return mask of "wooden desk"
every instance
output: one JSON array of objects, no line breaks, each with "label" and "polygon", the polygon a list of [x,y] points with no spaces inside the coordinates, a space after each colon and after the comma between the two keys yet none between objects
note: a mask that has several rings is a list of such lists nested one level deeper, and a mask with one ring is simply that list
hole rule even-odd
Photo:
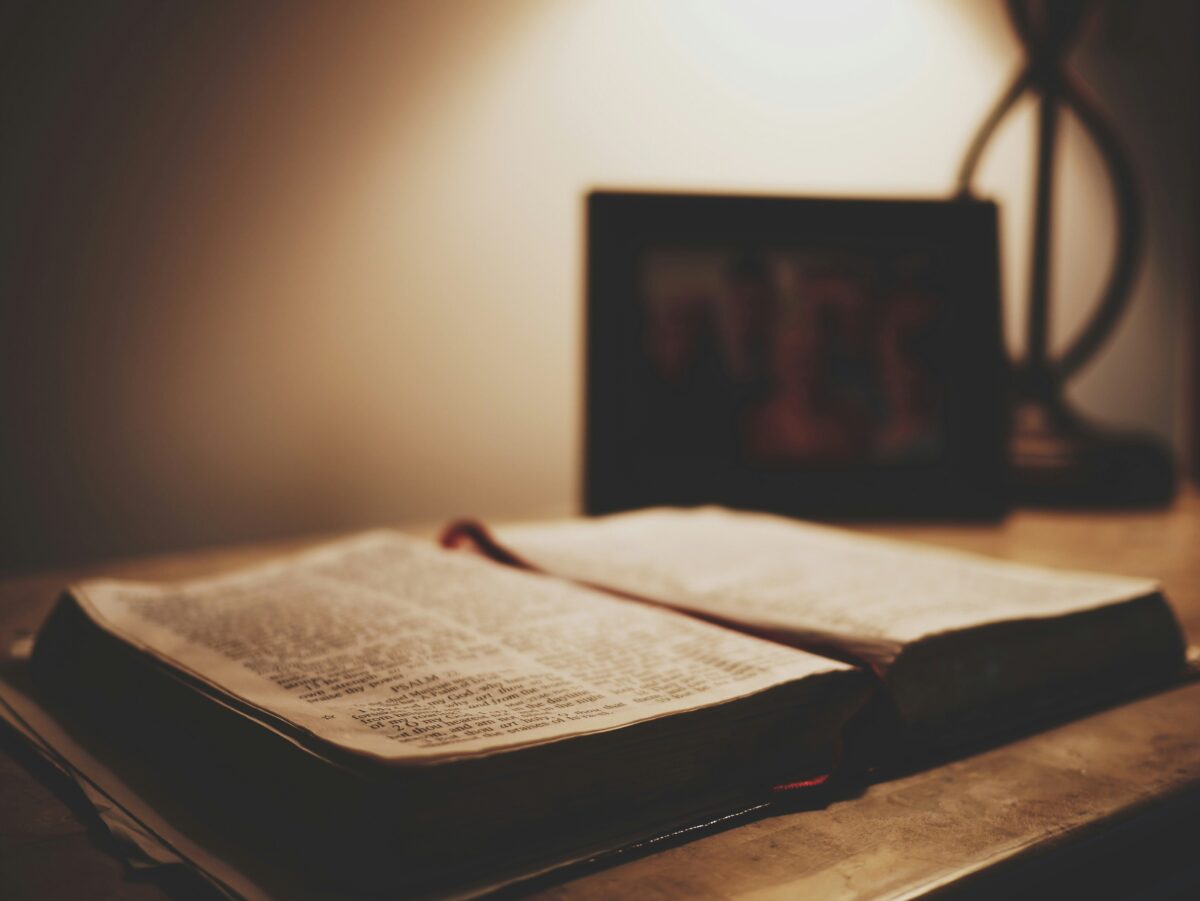
[{"label": "wooden desk", "polygon": [[[547,896],[570,898],[636,897],[913,897],[932,893],[1007,896],[1033,885],[1045,892],[1123,896],[1135,891],[1173,897],[1200,896],[1200,686],[1193,683],[923,772],[872,785],[861,796],[818,810],[777,816],[671,848],[543,890]],[[864,531],[919,540],[1030,562],[1161,578],[1193,642],[1200,638],[1200,494],[1191,489],[1169,511],[1083,514],[1022,511],[998,526],[878,526]],[[158,886],[128,879],[72,811],[52,776],[6,730],[0,733],[0,897],[159,899],[167,895]],[[10,580],[0,585],[0,648],[35,630],[63,583],[84,573],[76,570]],[[147,578],[182,578],[253,561],[287,546],[279,545],[124,562],[90,571]]]}]

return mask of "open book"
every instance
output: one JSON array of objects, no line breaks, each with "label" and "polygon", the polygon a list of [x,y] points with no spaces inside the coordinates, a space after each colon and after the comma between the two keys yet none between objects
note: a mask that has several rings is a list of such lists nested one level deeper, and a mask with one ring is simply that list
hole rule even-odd
[{"label": "open book", "polygon": [[507,566],[392,533],[372,532],[235,574],[184,583],[82,582],[66,592],[37,639],[32,667],[39,688],[81,730],[101,731],[119,751],[142,761],[184,815],[219,823],[234,847],[298,873],[310,894],[466,891],[491,886],[821,783],[836,767],[847,728],[886,749],[889,736],[933,744],[996,715],[1017,723],[1037,705],[1060,709],[1078,695],[1118,697],[1122,690],[1169,679],[1183,669],[1183,639],[1171,611],[1153,582],[1020,567],[756,515],[665,510],[486,531],[474,525],[451,526],[445,543],[484,550]]}]

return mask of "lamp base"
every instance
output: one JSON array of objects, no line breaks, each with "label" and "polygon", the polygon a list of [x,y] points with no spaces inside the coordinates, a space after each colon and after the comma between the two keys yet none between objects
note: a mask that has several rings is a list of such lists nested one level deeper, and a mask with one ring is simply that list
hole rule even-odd
[{"label": "lamp base", "polygon": [[1170,451],[1161,440],[1142,433],[1104,430],[1086,422],[1062,404],[1028,400],[1018,402],[1014,412],[1014,428],[1010,448],[1013,496],[1017,503],[1038,506],[1092,507],[1148,507],[1168,504],[1175,493],[1175,469]]}]

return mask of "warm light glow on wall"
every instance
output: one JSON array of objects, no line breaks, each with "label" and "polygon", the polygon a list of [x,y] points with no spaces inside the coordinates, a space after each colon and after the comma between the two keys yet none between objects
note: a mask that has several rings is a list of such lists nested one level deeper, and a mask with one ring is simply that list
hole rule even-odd
[{"label": "warm light glow on wall", "polygon": [[[463,512],[505,516],[569,509],[576,498],[581,426],[582,194],[592,186],[832,194],[947,194],[967,138],[1019,59],[999,4],[950,0],[798,2],[774,0],[516,0],[501,3],[429,2],[311,8],[254,26],[222,20],[211,43],[141,78],[157,79],[123,157],[104,171],[107,198],[82,211],[89,251],[74,282],[80,298],[103,295],[108,306],[79,303],[104,329],[78,323],[70,369],[89,427],[79,441],[76,494],[87,489],[90,508],[120,522],[130,546],[176,541],[383,521],[435,519]],[[1186,276],[1166,248],[1144,268],[1132,316],[1112,349],[1078,386],[1085,406],[1171,434],[1175,347],[1171,318]],[[1057,335],[1085,316],[1112,239],[1108,196],[1095,159],[1076,129],[1067,129],[1054,282]],[[1005,127],[984,163],[979,184],[1004,200],[1005,292],[1010,302],[1024,296],[1032,123],[1027,110]],[[1135,158],[1155,159],[1134,135]]]},{"label": "warm light glow on wall", "polygon": [[[427,53],[441,76],[400,87],[419,92],[420,103],[398,96],[393,128],[358,174],[357,202],[342,202],[343,219],[318,224],[355,254],[337,269],[354,280],[352,303],[335,312],[340,325],[356,329],[357,366],[328,376],[358,379],[343,389],[348,396],[373,399],[370,430],[379,440],[344,452],[369,464],[379,481],[362,481],[363,503],[399,504],[434,517],[448,507],[515,513],[563,505],[575,496],[580,422],[580,197],[592,185],[798,192],[943,193],[976,116],[994,89],[1002,66],[982,53],[972,23],[933,4],[850,3],[838,4],[710,2],[542,3],[481,48],[457,43]],[[454,473],[446,482],[429,482],[421,473]],[[413,472],[389,472],[397,459],[406,461]],[[349,443],[364,430],[347,427]]]}]

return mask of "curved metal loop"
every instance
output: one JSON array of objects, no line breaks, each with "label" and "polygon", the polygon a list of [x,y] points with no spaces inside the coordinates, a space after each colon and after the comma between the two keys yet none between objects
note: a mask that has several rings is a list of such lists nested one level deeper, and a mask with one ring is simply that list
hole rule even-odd
[{"label": "curved metal loop", "polygon": [[971,183],[983,153],[993,134],[1001,122],[1017,101],[1031,85],[1031,67],[1027,65],[1018,72],[1007,90],[993,107],[974,137],[960,167],[957,179],[957,193],[963,197],[971,195]]},{"label": "curved metal loop", "polygon": [[1064,101],[1090,135],[1106,166],[1114,196],[1117,233],[1115,243],[1116,253],[1104,288],[1090,320],[1074,337],[1061,357],[1052,363],[1054,377],[1061,383],[1071,377],[1094,355],[1108,338],[1131,301],[1131,292],[1142,244],[1142,223],[1133,168],[1122,149],[1117,135],[1082,91],[1076,80],[1069,77],[1063,81]]}]

